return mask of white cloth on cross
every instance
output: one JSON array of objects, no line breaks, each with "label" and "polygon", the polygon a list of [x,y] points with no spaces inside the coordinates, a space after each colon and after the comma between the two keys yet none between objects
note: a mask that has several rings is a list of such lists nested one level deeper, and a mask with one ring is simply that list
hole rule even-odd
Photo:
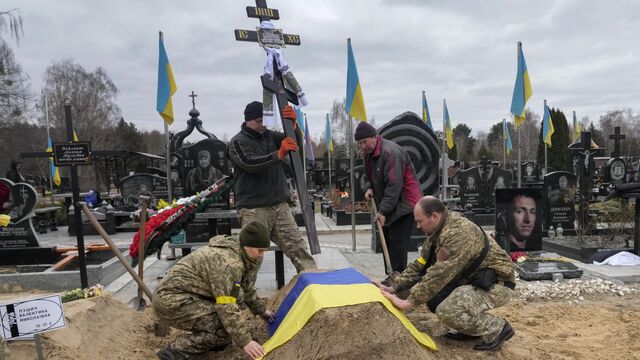
[{"label": "white cloth on cross", "polygon": [[[286,62],[281,49],[263,47],[267,55],[267,60],[264,68],[264,72],[271,80],[275,80],[273,66],[275,62],[279,70],[282,74],[285,85],[287,88],[295,92],[298,98],[298,102],[300,107],[308,105],[308,100],[304,92],[295,78],[290,68]],[[277,104],[277,99],[275,94],[263,88],[263,122],[265,126],[271,129],[279,127],[279,109],[273,104]],[[260,29],[275,29],[274,25],[269,21],[261,21]]]}]

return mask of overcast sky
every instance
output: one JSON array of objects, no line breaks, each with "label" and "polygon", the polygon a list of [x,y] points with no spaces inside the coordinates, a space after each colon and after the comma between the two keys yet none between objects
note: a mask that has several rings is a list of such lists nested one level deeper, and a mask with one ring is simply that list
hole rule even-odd
[{"label": "overcast sky", "polygon": [[[637,112],[640,95],[640,41],[634,40],[640,33],[640,4],[636,1],[497,1],[356,0],[298,1],[270,0],[267,5],[280,11],[281,20],[274,23],[286,32],[301,35],[302,45],[286,47],[284,55],[310,100],[307,112],[312,135],[319,136],[324,126],[324,118],[334,100],[345,98],[347,56],[346,39],[351,37],[368,116],[375,117],[378,126],[407,110],[421,114],[421,90],[426,90],[431,115],[439,129],[442,123],[442,99],[446,98],[453,126],[464,122],[476,133],[508,116],[516,73],[516,42],[522,41],[534,93],[526,106],[540,114],[546,97],[550,106],[560,108],[570,118],[571,110],[595,120],[608,110],[631,106]],[[265,59],[264,51],[256,44],[235,41],[233,29],[255,29],[259,20],[246,17],[245,6],[256,6],[251,0],[162,1],[11,0],[3,2],[1,11],[18,7],[23,17],[25,35],[19,46],[11,42],[17,58],[31,78],[33,91],[40,92],[44,71],[51,63],[70,57],[88,70],[103,67],[119,89],[117,101],[126,120],[143,129],[163,129],[162,121],[156,110],[158,31],[164,31],[165,44],[178,88],[173,100],[175,117],[172,132],[185,128],[191,106],[190,91],[197,92],[197,106],[206,129],[220,137],[234,135],[239,129],[246,103],[261,97],[260,77]]]}]

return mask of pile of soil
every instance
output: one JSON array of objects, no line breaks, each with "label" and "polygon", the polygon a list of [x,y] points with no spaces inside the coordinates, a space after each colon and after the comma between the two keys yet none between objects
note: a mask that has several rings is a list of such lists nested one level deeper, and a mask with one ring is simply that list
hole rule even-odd
[{"label": "pile of soil", "polygon": [[[467,343],[446,340],[441,335],[446,331],[437,321],[436,317],[422,306],[407,315],[417,328],[432,336],[439,348],[438,353],[420,346],[394,316],[387,312],[381,304],[375,303],[320,310],[295,337],[268,355],[266,359],[292,360],[319,359],[472,359],[480,358],[515,359],[637,359],[640,352],[640,327],[636,324],[640,316],[640,296],[606,297],[589,298],[581,303],[565,301],[546,301],[526,302],[518,300],[493,311],[509,319],[517,334],[495,354],[480,353],[473,350],[473,342]],[[102,297],[65,303],[66,328],[43,334],[46,359],[154,359],[157,351],[181,333],[173,329],[165,339],[154,336],[152,311],[137,312],[109,297]],[[11,359],[33,359],[36,353],[31,342],[11,343]],[[233,346],[221,352],[210,352],[195,359],[247,359],[241,349]],[[261,343],[267,340],[266,326],[262,321],[245,310],[244,314],[251,327],[253,336]],[[289,285],[268,302],[275,308],[283,300]]]}]

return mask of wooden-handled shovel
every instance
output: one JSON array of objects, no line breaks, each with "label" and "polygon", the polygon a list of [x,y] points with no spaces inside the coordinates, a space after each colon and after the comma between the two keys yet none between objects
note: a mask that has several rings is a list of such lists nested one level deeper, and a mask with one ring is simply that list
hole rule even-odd
[{"label": "wooden-handled shovel", "polygon": [[[390,259],[387,246],[382,227],[383,225],[379,221],[373,220],[377,225],[378,231],[380,238],[383,250],[383,254],[385,265],[385,269],[387,274],[389,275],[393,273],[392,267],[390,263]],[[371,204],[374,218],[377,213],[377,208],[375,199],[372,195],[371,200]]]}]

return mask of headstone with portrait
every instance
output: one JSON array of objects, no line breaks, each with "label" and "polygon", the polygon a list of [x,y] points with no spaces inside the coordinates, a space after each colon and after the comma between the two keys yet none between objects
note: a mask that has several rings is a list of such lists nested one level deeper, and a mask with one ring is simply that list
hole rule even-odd
[{"label": "headstone with portrait", "polygon": [[532,183],[536,183],[539,181],[538,172],[538,167],[536,163],[532,161],[525,161],[522,165],[522,182],[528,184]]},{"label": "headstone with portrait", "polygon": [[511,188],[512,180],[512,175],[511,171],[496,166],[492,166],[489,170],[487,181],[487,187],[490,198],[488,203],[491,207],[495,207],[495,191],[498,189],[507,189]]},{"label": "headstone with portrait", "polygon": [[152,207],[161,199],[168,200],[167,178],[155,174],[137,173],[138,174],[133,174],[121,179],[121,186],[122,198],[125,209],[130,211],[138,209],[140,206],[138,197],[141,195],[147,196],[151,198],[150,203]]},{"label": "headstone with portrait", "polygon": [[486,184],[482,182],[482,178],[480,172],[480,167],[476,166],[459,172],[460,200],[462,207],[466,209],[470,205],[472,209],[478,209],[490,207],[489,202],[491,196],[487,194]]},{"label": "headstone with portrait", "polygon": [[532,188],[522,188],[520,189],[496,189],[495,194],[495,220],[496,240],[501,247],[510,252],[519,251],[537,251],[542,249],[542,225],[543,221],[540,210],[544,208],[544,202],[541,189]]},{"label": "headstone with portrait", "polygon": [[608,160],[605,166],[605,170],[604,174],[605,182],[610,183],[614,185],[618,185],[626,183],[627,174],[626,163],[624,159],[620,157],[615,157]]},{"label": "headstone with portrait", "polygon": [[34,228],[32,219],[35,215],[34,211],[37,201],[37,194],[35,188],[26,183],[16,183],[4,178],[0,178],[0,214],[7,215],[11,218],[10,224],[6,227],[0,227],[0,249],[39,247],[37,236]]},{"label": "headstone with portrait", "polygon": [[[172,137],[170,145],[170,154],[172,191],[174,199],[181,197],[194,195],[212,185],[224,175],[230,175],[231,171],[228,159],[226,157],[226,144],[220,140],[213,134],[208,132],[203,129],[199,111],[195,109],[195,101],[193,101],[194,108],[188,113],[191,117],[187,122],[187,129],[179,132]],[[229,221],[225,215],[219,219],[211,218],[207,219],[197,218],[190,222],[186,229],[186,242],[206,242],[212,236],[219,234],[230,234],[231,228]],[[206,212],[214,212],[230,209],[230,194],[226,193],[217,202],[210,205]],[[190,145],[183,145],[185,138],[191,134],[195,129],[207,138]],[[195,99],[196,95],[192,93],[191,97]]]},{"label": "headstone with portrait", "polygon": [[560,226],[565,230],[570,230],[575,228],[575,197],[577,189],[577,178],[573,173],[562,171],[557,171],[547,174],[544,178],[544,188],[546,201],[544,214],[545,214],[544,228],[548,229],[552,226],[557,230]]}]

